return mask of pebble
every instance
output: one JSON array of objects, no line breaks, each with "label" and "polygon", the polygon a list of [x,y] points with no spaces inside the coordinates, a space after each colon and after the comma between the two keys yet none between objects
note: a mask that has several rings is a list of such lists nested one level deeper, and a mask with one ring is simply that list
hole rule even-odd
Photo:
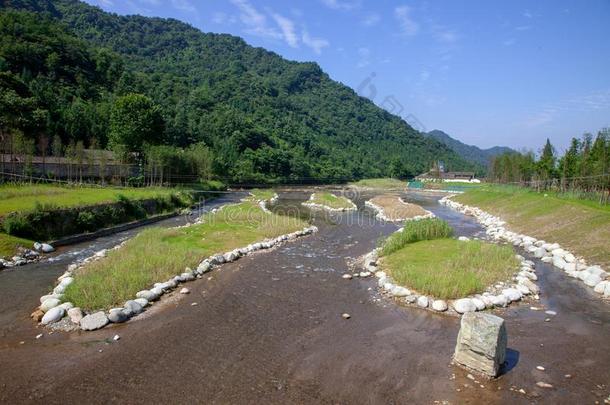
[{"label": "pebble", "polygon": [[537,366],[536,369],[541,371],[545,371],[545,368],[542,366]]},{"label": "pebble", "polygon": [[118,334],[113,337],[113,341],[117,341],[120,340],[120,336]]},{"label": "pebble", "polygon": [[553,388],[553,385],[550,384],[542,381],[540,381],[536,383],[537,386],[543,388]]},{"label": "pebble", "polygon": [[197,302],[193,302],[192,304],[191,302],[191,306],[196,306],[199,304]]},{"label": "pebble", "polygon": [[43,334],[39,334],[34,338],[39,339],[43,337]]},{"label": "pebble", "polygon": [[180,294],[189,294],[190,292],[190,290],[189,289],[185,287],[186,288],[183,288],[180,290]]},{"label": "pebble", "polygon": [[565,374],[564,377],[568,379],[572,377],[572,375],[570,374]]},{"label": "pebble", "polygon": [[351,315],[347,313],[343,313],[342,316],[343,319],[350,319],[351,317]]},{"label": "pebble", "polygon": [[526,394],[526,391],[523,389],[519,389],[519,392],[523,394]]},{"label": "pebble", "polygon": [[558,314],[556,312],[551,310],[548,310],[544,312],[548,315],[552,315],[553,316]]},{"label": "pebble", "polygon": [[474,380],[475,379],[473,375],[471,374],[467,374],[467,378],[471,380]]},{"label": "pebble", "polygon": [[547,318],[543,321],[548,322],[550,322],[551,319],[549,318]]},{"label": "pebble", "polygon": [[351,274],[343,274],[342,278],[344,279],[348,279],[348,280],[353,278]]}]

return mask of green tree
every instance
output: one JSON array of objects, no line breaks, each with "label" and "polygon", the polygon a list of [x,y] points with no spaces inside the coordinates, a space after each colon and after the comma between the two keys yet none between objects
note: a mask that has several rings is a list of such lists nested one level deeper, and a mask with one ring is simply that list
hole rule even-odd
[{"label": "green tree", "polygon": [[130,152],[141,152],[144,143],[157,144],[161,142],[164,128],[164,124],[160,109],[149,97],[139,94],[131,93],[117,99],[111,111],[109,141],[109,146],[116,151],[125,149]]},{"label": "green tree", "polygon": [[555,175],[555,170],[556,160],[555,156],[554,149],[548,137],[544,146],[539,160],[537,165],[539,174],[542,179],[552,179]]}]

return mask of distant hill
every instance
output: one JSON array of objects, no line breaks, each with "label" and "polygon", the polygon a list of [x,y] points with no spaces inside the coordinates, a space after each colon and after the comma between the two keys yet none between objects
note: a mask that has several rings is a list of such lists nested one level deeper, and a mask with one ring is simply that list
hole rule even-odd
[{"label": "distant hill", "polygon": [[130,93],[140,93],[149,97],[160,108],[164,123],[162,143],[179,148],[202,142],[212,150],[214,175],[230,182],[330,182],[369,177],[410,177],[429,169],[431,162],[442,159],[450,170],[472,170],[477,167],[436,139],[423,136],[399,117],[388,113],[350,88],[332,79],[315,63],[290,61],[264,49],[252,47],[239,37],[223,34],[206,33],[177,20],[112,14],[77,0],[6,0],[0,3],[0,91],[11,95],[11,104],[4,111],[15,109],[0,124],[32,137],[42,133],[52,137],[59,134],[64,143],[83,141],[86,148],[94,138],[101,147],[107,144],[109,114],[117,98]]},{"label": "distant hill", "polygon": [[461,157],[471,162],[474,162],[487,167],[492,157],[505,153],[517,152],[509,147],[497,146],[486,149],[482,149],[476,146],[464,144],[464,143],[453,138],[441,130],[434,130],[424,134],[427,135],[426,136],[437,140],[441,142],[457,153]]}]

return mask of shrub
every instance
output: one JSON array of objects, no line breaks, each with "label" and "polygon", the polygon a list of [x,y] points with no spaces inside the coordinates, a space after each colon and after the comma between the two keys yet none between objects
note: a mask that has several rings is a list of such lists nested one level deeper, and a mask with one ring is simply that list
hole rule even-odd
[{"label": "shrub", "polygon": [[36,235],[27,216],[21,213],[15,213],[17,214],[12,214],[5,218],[3,222],[3,227],[5,232],[10,235],[15,235],[28,238],[32,238]]},{"label": "shrub", "polygon": [[78,227],[83,231],[92,232],[98,229],[98,219],[95,213],[88,211],[82,211],[78,213],[77,220]]},{"label": "shrub", "polygon": [[404,226],[404,229],[400,232],[395,233],[386,239],[382,246],[381,255],[388,255],[400,249],[408,244],[420,241],[437,239],[451,237],[453,234],[453,230],[446,221],[436,218],[413,221],[407,221]]}]

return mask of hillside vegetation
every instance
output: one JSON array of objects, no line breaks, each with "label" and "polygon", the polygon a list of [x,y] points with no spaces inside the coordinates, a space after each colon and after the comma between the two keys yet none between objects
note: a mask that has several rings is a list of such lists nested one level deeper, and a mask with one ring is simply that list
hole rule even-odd
[{"label": "hillside vegetation", "polygon": [[[426,171],[433,160],[442,159],[451,170],[474,168],[441,142],[422,136],[400,118],[384,111],[346,86],[334,81],[315,63],[299,63],[286,60],[274,53],[250,46],[240,38],[229,35],[205,33],[177,20],[111,14],[77,0],[7,0],[0,7],[0,90],[3,94],[0,124],[5,132],[25,134],[20,149],[41,149],[40,133],[48,140],[59,137],[63,145],[110,146],[125,157],[126,147],[147,152],[144,142],[180,149],[197,144],[211,167],[211,176],[235,182],[266,181],[318,182],[389,176],[407,177]],[[133,117],[150,117],[145,133],[129,127]],[[133,137],[121,143],[120,131],[128,133]]]}]

